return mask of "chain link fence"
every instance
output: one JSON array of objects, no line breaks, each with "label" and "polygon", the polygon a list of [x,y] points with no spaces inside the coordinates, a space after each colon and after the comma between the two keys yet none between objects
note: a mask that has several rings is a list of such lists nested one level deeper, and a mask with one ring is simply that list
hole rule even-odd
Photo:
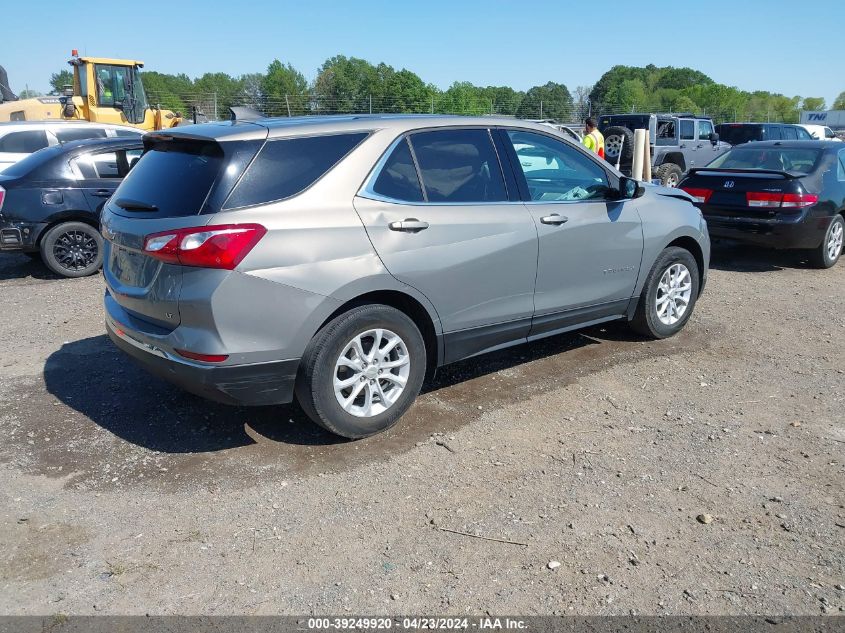
[{"label": "chain link fence", "polygon": [[[637,112],[653,112],[652,108],[635,104],[603,104],[594,108],[590,103],[578,103],[535,100],[525,98],[503,101],[441,93],[423,98],[397,95],[383,96],[333,97],[311,94],[269,96],[244,93],[224,95],[216,93],[157,93],[152,91],[147,94],[150,104],[180,111],[185,117],[190,118],[195,107],[200,120],[225,120],[230,118],[229,106],[243,106],[251,108],[267,116],[292,116],[334,114],[373,114],[386,113],[488,115],[535,119],[552,119],[562,124],[581,125],[586,117]],[[691,114],[711,117],[716,123],[744,121],[765,122],[797,122],[797,112],[782,113],[769,110],[728,108],[713,110],[702,110]]]}]

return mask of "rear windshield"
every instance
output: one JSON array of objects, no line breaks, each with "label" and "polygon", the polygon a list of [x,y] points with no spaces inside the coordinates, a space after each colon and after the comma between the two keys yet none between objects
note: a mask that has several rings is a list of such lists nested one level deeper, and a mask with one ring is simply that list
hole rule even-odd
[{"label": "rear windshield", "polygon": [[86,125],[80,125],[78,126],[70,126],[63,128],[54,130],[54,134],[61,143],[65,143],[78,140],[83,140],[97,138],[106,138],[107,134],[105,129],[95,127]]},{"label": "rear windshield", "polygon": [[728,124],[717,126],[717,132],[720,140],[732,145],[738,145],[752,141],[763,140],[763,127],[760,125],[733,125]]},{"label": "rear windshield", "polygon": [[182,141],[170,141],[156,144],[144,154],[115,192],[113,199],[120,206],[119,201],[132,200],[156,207],[159,215],[171,217],[193,215],[199,213],[221,168],[223,161],[223,152],[218,143]]},{"label": "rear windshield", "polygon": [[773,147],[752,147],[733,148],[710,163],[707,167],[731,169],[762,169],[793,172],[806,174],[811,172],[822,154],[822,150],[814,149],[785,148]]},{"label": "rear windshield", "polygon": [[226,203],[224,208],[229,209],[266,203],[292,197],[310,186],[327,172],[366,137],[367,133],[338,134],[267,141],[245,173]]}]

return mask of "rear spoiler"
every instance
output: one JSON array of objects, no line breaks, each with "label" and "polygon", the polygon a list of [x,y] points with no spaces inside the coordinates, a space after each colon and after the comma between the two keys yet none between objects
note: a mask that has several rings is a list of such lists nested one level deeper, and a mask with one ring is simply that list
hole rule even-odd
[{"label": "rear spoiler", "polygon": [[690,176],[705,172],[712,172],[730,174],[769,174],[781,176],[785,179],[795,179],[801,176],[783,170],[763,169],[720,168],[713,168],[702,167],[689,169],[686,176]]}]

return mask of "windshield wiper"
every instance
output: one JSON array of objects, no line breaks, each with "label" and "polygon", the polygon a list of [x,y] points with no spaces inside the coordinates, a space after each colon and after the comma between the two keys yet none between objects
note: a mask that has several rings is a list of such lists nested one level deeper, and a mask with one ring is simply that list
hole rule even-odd
[{"label": "windshield wiper", "polygon": [[140,201],[124,198],[115,200],[115,205],[116,204],[123,209],[131,211],[158,211],[158,206]]}]

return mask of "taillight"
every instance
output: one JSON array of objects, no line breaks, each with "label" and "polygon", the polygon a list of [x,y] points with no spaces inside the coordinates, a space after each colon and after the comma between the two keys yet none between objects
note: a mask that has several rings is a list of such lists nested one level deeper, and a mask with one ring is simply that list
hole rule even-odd
[{"label": "taillight", "polygon": [[232,270],[239,264],[268,231],[260,224],[228,224],[180,229],[147,235],[144,240],[144,252],[148,255],[165,262],[187,266],[225,269]]},{"label": "taillight", "polygon": [[755,192],[747,192],[746,197],[747,203],[749,207],[764,208],[779,207],[783,197],[783,193]]},{"label": "taillight", "polygon": [[818,195],[803,193],[805,194],[784,194],[781,206],[785,208],[802,208],[810,206],[818,202]]},{"label": "taillight", "polygon": [[5,196],[6,193],[4,188],[0,186],[0,212],[2,209]]},{"label": "taillight", "polygon": [[749,207],[762,208],[804,208],[812,205],[818,202],[818,195],[813,194],[799,193],[747,192],[746,197],[747,203]]},{"label": "taillight", "polygon": [[707,203],[711,196],[712,196],[713,190],[701,188],[682,187],[682,191],[683,190],[693,197],[695,202],[702,203]]}]

